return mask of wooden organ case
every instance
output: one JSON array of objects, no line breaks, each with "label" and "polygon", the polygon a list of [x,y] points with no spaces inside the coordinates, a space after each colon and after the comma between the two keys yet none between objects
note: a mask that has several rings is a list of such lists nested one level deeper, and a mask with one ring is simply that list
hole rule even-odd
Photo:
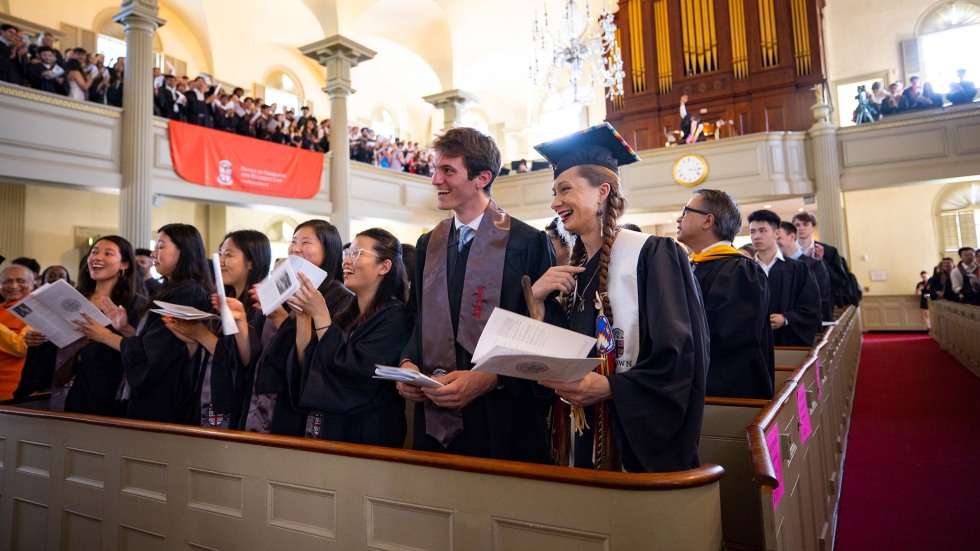
[{"label": "wooden organ case", "polygon": [[607,101],[607,120],[639,151],[667,144],[667,136],[680,128],[680,96],[688,94],[687,111],[699,115],[708,135],[720,121],[725,121],[716,134],[721,137],[769,131],[804,131],[815,121],[810,109],[815,102],[814,86],[825,83],[825,66],[822,45],[822,11],[826,0],[620,0],[616,20],[624,65],[624,95]]}]

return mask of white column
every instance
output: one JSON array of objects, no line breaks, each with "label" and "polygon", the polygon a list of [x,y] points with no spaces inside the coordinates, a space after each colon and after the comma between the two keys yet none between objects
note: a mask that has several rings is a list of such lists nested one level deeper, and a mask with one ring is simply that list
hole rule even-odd
[{"label": "white column", "polygon": [[124,80],[121,146],[121,165],[122,181],[120,199],[119,230],[121,235],[130,240],[134,247],[148,247],[153,235],[151,218],[152,204],[152,159],[153,87],[152,77],[154,32],[166,22],[157,17],[158,10],[156,0],[127,0],[122,3],[122,11],[113,18],[125,26],[127,48]]},{"label": "white column", "polygon": [[340,35],[336,35],[321,41],[301,47],[300,51],[305,55],[316,60],[327,68],[326,86],[322,90],[329,95],[331,104],[330,129],[330,172],[329,176],[330,198],[333,208],[330,218],[331,223],[337,228],[342,239],[346,242],[350,240],[350,168],[348,122],[348,97],[354,93],[350,76],[350,69],[362,62],[372,59],[377,53]]},{"label": "white column", "polygon": [[807,132],[811,149],[818,210],[818,224],[821,241],[834,245],[843,257],[848,258],[848,248],[841,187],[841,170],[837,136],[837,129],[829,120],[830,106],[820,101],[811,108],[817,121]]},{"label": "white column", "polygon": [[453,89],[432,95],[423,97],[423,100],[437,108],[442,109],[444,116],[444,126],[441,132],[444,132],[452,128],[458,127],[462,125],[461,121],[462,113],[465,108],[478,103],[476,97],[459,89]]}]

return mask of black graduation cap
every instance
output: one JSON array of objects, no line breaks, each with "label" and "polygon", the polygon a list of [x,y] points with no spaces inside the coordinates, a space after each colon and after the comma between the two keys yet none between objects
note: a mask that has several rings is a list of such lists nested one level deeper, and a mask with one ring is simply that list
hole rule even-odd
[{"label": "black graduation cap", "polygon": [[618,173],[618,167],[640,161],[639,157],[632,148],[608,122],[600,124],[564,137],[533,147],[552,164],[555,178],[569,168],[580,165],[591,164],[606,167]]}]

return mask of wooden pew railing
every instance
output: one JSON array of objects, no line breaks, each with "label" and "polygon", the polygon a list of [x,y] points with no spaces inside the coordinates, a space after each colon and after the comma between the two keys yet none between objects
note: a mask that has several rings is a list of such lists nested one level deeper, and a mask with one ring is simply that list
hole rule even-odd
[{"label": "wooden pew railing", "polygon": [[583,470],[285,437],[5,407],[0,407],[0,549],[429,549],[433,550],[652,549],[684,549],[716,551],[722,546],[719,486],[724,470],[715,464],[680,473],[636,474]]},{"label": "wooden pew railing", "polygon": [[975,306],[939,300],[929,302],[929,307],[932,327],[930,333],[942,349],[953,355],[961,363],[980,378],[980,306]]},{"label": "wooden pew railing", "polygon": [[[857,308],[851,307],[841,312],[836,325],[828,328],[812,348],[777,348],[777,364],[796,363],[792,372],[777,368],[777,378],[783,378],[772,401],[707,398],[699,454],[701,460],[722,465],[727,471],[721,485],[723,536],[727,549],[804,550],[828,550],[832,548],[850,411],[861,341],[860,318]],[[804,420],[801,415],[809,418],[809,431],[803,430]],[[772,456],[778,451],[779,462],[775,463]]]}]

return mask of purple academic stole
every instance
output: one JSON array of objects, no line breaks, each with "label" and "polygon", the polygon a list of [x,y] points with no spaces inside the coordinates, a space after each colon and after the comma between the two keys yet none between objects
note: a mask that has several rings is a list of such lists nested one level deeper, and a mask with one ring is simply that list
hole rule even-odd
[{"label": "purple academic stole", "polygon": [[[422,329],[422,372],[430,376],[440,370],[439,375],[456,370],[455,342],[459,342],[468,352],[472,353],[494,308],[499,307],[506,249],[510,231],[510,217],[491,201],[486,208],[483,219],[471,243],[466,267],[456,336],[454,336],[451,317],[447,276],[448,250],[452,219],[441,221],[431,232],[428,242],[422,281],[423,294],[419,321]],[[463,428],[461,411],[440,408],[431,402],[425,402],[426,432],[446,447]]]}]

